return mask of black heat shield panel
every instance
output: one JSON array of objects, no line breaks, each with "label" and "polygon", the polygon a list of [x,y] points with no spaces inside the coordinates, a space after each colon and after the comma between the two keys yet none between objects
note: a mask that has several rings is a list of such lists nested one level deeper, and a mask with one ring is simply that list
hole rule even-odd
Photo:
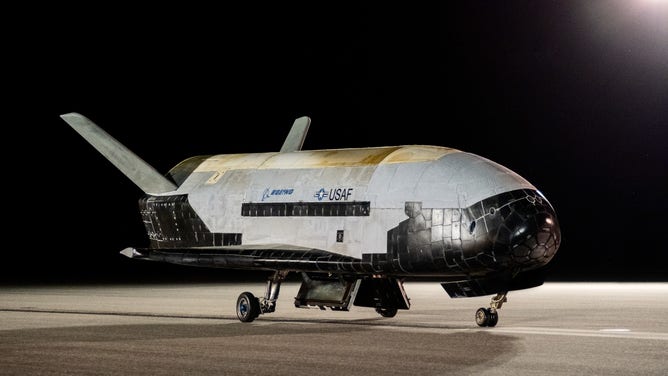
[{"label": "black heat shield panel", "polygon": [[515,276],[508,274],[493,275],[480,278],[471,278],[466,280],[440,283],[451,298],[474,297],[489,295],[511,291],[525,289],[539,286],[543,284],[545,279],[545,269],[539,269],[520,273]]},{"label": "black heat shield panel", "polygon": [[334,272],[353,275],[358,274],[368,274],[377,272],[370,262],[347,256],[320,250],[285,246],[264,247],[258,246],[230,246],[226,247],[206,247],[163,249],[135,249],[132,258],[186,265],[218,268],[241,269],[286,270],[313,272]]}]

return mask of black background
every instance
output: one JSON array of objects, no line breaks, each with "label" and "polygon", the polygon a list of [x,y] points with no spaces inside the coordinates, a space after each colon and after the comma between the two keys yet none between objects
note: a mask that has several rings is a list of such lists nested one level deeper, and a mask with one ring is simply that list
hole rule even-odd
[{"label": "black background", "polygon": [[564,241],[551,266],[551,280],[667,280],[668,106],[668,5],[652,1],[558,2],[478,2],[429,8],[403,4],[252,5],[205,8],[161,5],[142,9],[132,6],[16,10],[6,14],[3,80],[4,240],[2,282],[200,281],[253,276],[257,273],[214,270],[144,262],[124,258],[118,252],[126,247],[148,244],[137,206],[141,192],[57,116],[72,111],[83,113],[163,173],[191,155],[278,151],[295,117],[307,115],[313,119],[304,149],[423,144],[447,146],[479,154],[511,168],[537,186],[556,207]]}]

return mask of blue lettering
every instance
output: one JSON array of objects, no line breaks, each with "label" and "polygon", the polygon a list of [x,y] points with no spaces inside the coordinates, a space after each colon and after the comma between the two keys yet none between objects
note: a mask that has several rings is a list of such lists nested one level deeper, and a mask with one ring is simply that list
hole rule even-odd
[{"label": "blue lettering", "polygon": [[264,195],[263,193],[263,198],[266,198],[270,196],[283,195],[292,195],[294,191],[293,187],[290,189],[277,189],[269,190],[271,189],[266,189]]}]

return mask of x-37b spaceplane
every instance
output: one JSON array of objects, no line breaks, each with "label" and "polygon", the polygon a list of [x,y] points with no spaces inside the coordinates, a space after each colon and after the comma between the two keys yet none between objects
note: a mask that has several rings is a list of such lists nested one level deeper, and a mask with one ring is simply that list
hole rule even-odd
[{"label": "x-37b spaceplane", "polygon": [[188,157],[163,175],[83,115],[70,113],[60,116],[145,193],[138,203],[150,245],[146,248],[126,248],[120,252],[129,258],[203,267],[268,271],[269,276],[264,294],[258,298],[251,292],[241,292],[235,307],[240,321],[249,323],[262,314],[274,313],[281,283],[292,272],[299,273],[303,282],[294,300],[295,306],[348,311],[353,305],[372,308],[383,317],[391,317],[411,306],[403,285],[405,280],[437,280],[451,298],[492,295],[490,306],[478,309],[474,318],[479,326],[496,326],[500,309],[509,291],[539,286],[544,282],[546,267],[560,246],[561,232],[554,209],[539,189],[513,171],[478,155],[442,146],[413,145],[319,150],[301,150],[311,121],[307,116],[296,119],[279,152],[207,155]]}]

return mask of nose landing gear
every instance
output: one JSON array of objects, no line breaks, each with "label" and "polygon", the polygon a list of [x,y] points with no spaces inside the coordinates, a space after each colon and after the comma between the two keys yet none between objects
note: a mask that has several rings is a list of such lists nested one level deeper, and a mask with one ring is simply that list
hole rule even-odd
[{"label": "nose landing gear", "polygon": [[507,302],[507,296],[508,292],[502,292],[504,293],[499,293],[493,297],[490,303],[490,308],[479,308],[476,312],[475,317],[477,325],[484,327],[493,327],[497,325],[498,319],[498,314],[497,310],[502,307],[503,303]]}]

